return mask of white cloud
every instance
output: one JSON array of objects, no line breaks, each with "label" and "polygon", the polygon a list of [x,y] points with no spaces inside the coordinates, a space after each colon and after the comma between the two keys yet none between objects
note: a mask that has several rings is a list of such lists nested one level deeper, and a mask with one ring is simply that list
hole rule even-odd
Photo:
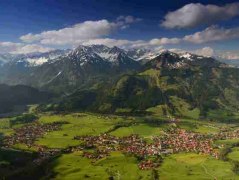
[{"label": "white cloud", "polygon": [[53,48],[44,47],[40,45],[32,44],[28,44],[28,45],[21,43],[5,42],[0,42],[0,53],[6,53],[19,54],[23,54],[39,52],[47,52],[51,50],[53,50]]},{"label": "white cloud", "polygon": [[91,39],[83,42],[82,45],[87,45],[98,44],[102,44],[110,47],[117,46],[122,46],[127,45],[131,43],[131,41],[127,40],[120,40],[108,38],[105,38],[101,39]]},{"label": "white cloud", "polygon": [[[168,38],[164,37],[160,38],[155,38],[147,41],[145,40],[130,40],[120,39],[104,38],[100,38],[85,40],[80,42],[80,44],[86,45],[95,44],[103,44],[111,47],[113,46],[117,46],[127,48],[154,48],[160,46],[167,45],[171,45],[178,44],[184,42],[196,44],[200,44],[205,43],[216,41],[225,40],[236,38],[239,38],[239,28],[224,29],[217,26],[211,26],[200,32],[197,32],[193,34],[184,36],[185,37],[179,38]],[[205,53],[210,56],[209,47],[204,47],[206,48],[202,49],[205,52],[206,50],[209,52]]]},{"label": "white cloud", "polygon": [[[10,44],[4,46],[0,44],[0,50],[5,52],[20,53],[28,53],[36,51],[43,52],[51,50],[52,49],[44,46],[48,45],[52,45],[56,47],[74,47],[79,45],[83,45],[102,44],[112,47],[113,46],[118,46],[124,48],[152,48],[150,49],[161,48],[165,45],[172,45],[182,43],[192,43],[197,44],[230,39],[239,38],[239,27],[237,28],[224,29],[217,26],[211,26],[202,31],[182,37],[167,38],[167,37],[156,38],[149,40],[135,40],[119,39],[109,38],[109,36],[113,31],[126,28],[131,24],[141,21],[142,19],[131,16],[119,16],[115,21],[111,22],[107,20],[89,21],[82,22],[70,27],[65,28],[57,30],[45,31],[38,34],[32,34],[30,33],[20,37],[20,39],[25,43],[13,43],[7,42]],[[206,6],[199,4],[189,4],[193,7],[196,6],[200,6],[199,10],[200,9],[206,8],[208,12],[216,14],[220,11],[225,11],[227,18],[231,13],[231,16],[235,16],[235,9],[239,8],[239,3],[235,3],[233,4],[229,4],[222,7],[211,5]],[[176,11],[181,12],[194,12],[193,8],[189,11],[188,9],[189,5],[187,5]],[[193,15],[182,18],[186,21],[179,24],[188,23],[187,18],[197,18]],[[208,51],[207,54],[212,53],[207,46],[201,51]],[[167,14],[171,17],[174,12],[172,12]],[[28,44],[33,42],[35,44]],[[195,16],[198,16],[197,12]]]},{"label": "white cloud", "polygon": [[178,44],[184,42],[192,43],[197,44],[207,43],[216,41],[220,41],[234,39],[238,39],[239,37],[239,27],[231,28],[226,29],[218,26],[211,26],[201,31],[200,31],[190,35],[187,35],[181,38],[165,38],[153,39],[149,41],[149,44],[152,45],[159,45],[174,44]]},{"label": "white cloud", "polygon": [[232,60],[239,60],[239,52],[235,50],[216,50],[210,47],[202,47],[204,48],[193,50],[189,50],[189,51],[181,49],[168,49],[171,51],[177,53],[184,53],[188,52],[202,56],[204,56],[213,57],[217,59]]},{"label": "white cloud", "polygon": [[116,46],[124,48],[152,48],[152,49],[161,47],[160,48],[161,50],[162,46],[162,45],[171,44],[176,44],[180,42],[180,39],[176,38],[169,38],[153,39],[148,41],[142,40],[133,40],[115,39],[107,38],[103,38],[101,39],[92,39],[84,41],[80,44],[84,45],[101,44],[111,47]]},{"label": "white cloud", "polygon": [[16,54],[25,54],[38,52],[42,53],[52,51],[50,50],[55,50],[52,48],[44,47],[39,45],[33,44],[30,44],[26,45],[21,46],[23,47],[18,47],[16,50],[11,52],[11,53]]},{"label": "white cloud", "polygon": [[171,51],[175,53],[184,53],[188,52],[188,51],[181,49],[176,48],[172,48],[168,50]]},{"label": "white cloud", "polygon": [[228,29],[220,28],[217,26],[211,26],[200,32],[197,32],[191,35],[188,35],[184,37],[184,40],[188,42],[196,43],[200,44],[201,43],[205,43],[215,41],[226,40],[235,38],[239,38],[239,27],[235,28]]},{"label": "white cloud", "polygon": [[198,49],[191,52],[194,53],[198,55],[204,56],[208,56],[211,57],[215,55],[215,52],[213,48],[209,47],[205,47],[201,49]]},{"label": "white cloud", "polygon": [[139,22],[143,20],[140,18],[136,18],[132,16],[128,15],[130,16],[120,16],[117,18],[117,22],[121,23],[119,22],[121,22],[125,24],[129,24]]},{"label": "white cloud", "polygon": [[239,15],[239,3],[233,3],[224,5],[226,6],[209,5],[205,5],[198,3],[192,3],[186,5],[179,9],[175,11],[167,13],[165,17],[164,16],[164,20],[161,24],[161,26],[168,28],[188,28],[195,27],[203,25],[210,25],[220,21],[226,20]]},{"label": "white cloud", "polygon": [[24,35],[20,37],[20,41],[21,40],[26,43],[31,43],[32,42],[41,40],[41,35],[39,34],[33,35],[35,34],[30,33],[25,35]]},{"label": "white cloud", "polygon": [[178,38],[162,38],[158,39],[153,39],[148,42],[152,45],[161,45],[172,44],[176,44],[180,43],[181,40]]},{"label": "white cloud", "polygon": [[133,17],[134,16],[121,16],[114,22],[109,22],[108,20],[102,19],[104,20],[92,21],[86,21],[82,23],[75,24],[74,26],[61,29],[57,30],[45,31],[41,33],[37,34],[32,34],[30,33],[20,37],[21,41],[29,43],[30,42],[40,42],[41,44],[56,45],[77,45],[82,43],[85,41],[105,37],[109,35],[115,30],[119,29],[123,29],[127,27],[131,24],[140,21],[141,19]]},{"label": "white cloud", "polygon": [[0,42],[0,53],[6,53],[14,51],[19,48],[23,46],[22,45],[21,43],[5,42]]},{"label": "white cloud", "polygon": [[169,50],[176,53],[184,53],[188,52],[194,54],[196,54],[202,56],[207,56],[211,57],[216,55],[215,50],[213,48],[209,47],[202,47],[204,48],[193,50],[177,49],[174,48],[170,49]]},{"label": "white cloud", "polygon": [[239,60],[239,52],[237,51],[220,51],[216,53],[219,55],[218,56],[223,59],[232,60]]},{"label": "white cloud", "polygon": [[132,40],[119,39],[103,38],[101,39],[91,39],[83,42],[82,45],[86,45],[101,44],[105,45],[109,47],[118,46],[118,47],[127,48],[133,48],[148,47],[150,46],[148,42],[146,41],[140,40],[130,41]]},{"label": "white cloud", "polygon": [[77,44],[83,40],[95,38],[108,35],[118,26],[114,23],[110,23],[109,21],[105,20],[100,20],[98,21],[86,21],[82,23],[77,24],[71,27],[65,28],[59,30],[45,31],[39,34],[34,34],[36,35],[30,34],[25,35],[19,38],[25,42],[29,42],[40,41],[40,43],[45,44],[58,45]]}]

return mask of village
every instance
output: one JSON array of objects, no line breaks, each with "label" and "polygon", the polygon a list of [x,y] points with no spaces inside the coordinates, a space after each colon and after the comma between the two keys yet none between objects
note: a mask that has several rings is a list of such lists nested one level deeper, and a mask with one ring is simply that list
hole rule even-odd
[{"label": "village", "polygon": [[52,149],[45,146],[35,144],[35,141],[51,131],[57,131],[61,129],[61,125],[67,122],[58,122],[46,124],[41,124],[36,122],[14,129],[15,133],[13,135],[5,137],[2,144],[2,148],[11,148],[16,144],[24,144],[29,148],[35,148],[38,153],[38,157],[33,161],[37,164],[62,153],[69,153],[77,151],[82,152],[82,156],[91,159],[93,163],[100,159],[110,156],[110,152],[117,151],[136,157],[138,160],[138,169],[145,170],[159,167],[162,160],[162,156],[183,152],[192,152],[200,154],[206,154],[218,159],[219,157],[219,149],[221,146],[216,146],[212,143],[217,140],[221,140],[237,138],[239,137],[239,131],[222,131],[212,136],[211,134],[203,134],[187,131],[176,127],[163,131],[163,134],[159,136],[154,136],[149,142],[145,139],[136,134],[123,137],[118,137],[111,135],[108,133],[104,133],[97,136],[75,136],[73,140],[78,140],[80,145],[68,147],[64,149]]},{"label": "village", "polygon": [[60,153],[62,151],[59,149],[50,149],[44,146],[38,145],[34,143],[37,139],[42,137],[49,132],[59,130],[62,124],[65,124],[65,122],[57,122],[46,124],[41,124],[37,122],[33,122],[35,123],[28,124],[19,128],[14,128],[15,132],[14,134],[10,136],[6,136],[3,140],[2,145],[1,143],[1,148],[8,149],[12,149],[14,145],[19,144],[23,144],[27,146],[29,148],[35,148],[38,154],[37,158],[35,158],[34,163],[38,164],[39,165],[44,161]]},{"label": "village", "polygon": [[113,151],[120,151],[127,154],[133,155],[141,160],[138,165],[140,169],[149,169],[159,167],[161,159],[161,155],[165,155],[170,154],[182,152],[192,152],[206,154],[211,155],[218,159],[219,152],[213,148],[213,141],[208,136],[204,136],[196,133],[188,132],[182,129],[174,129],[169,131],[163,135],[154,137],[152,143],[148,143],[142,138],[137,135],[133,135],[125,137],[120,138],[105,134],[97,136],[90,136],[76,137],[74,138],[84,142],[84,149],[95,149],[95,152],[90,152],[84,151],[83,156],[91,159],[96,160],[107,156]]},{"label": "village", "polygon": [[14,130],[15,132],[14,134],[10,136],[6,136],[3,141],[3,146],[6,147],[10,147],[15,144],[22,143],[30,147],[34,145],[35,140],[43,136],[49,132],[59,130],[60,128],[60,127],[63,123],[56,122],[48,124],[41,124],[37,122],[33,122],[35,123],[28,124],[19,128],[15,128]]}]

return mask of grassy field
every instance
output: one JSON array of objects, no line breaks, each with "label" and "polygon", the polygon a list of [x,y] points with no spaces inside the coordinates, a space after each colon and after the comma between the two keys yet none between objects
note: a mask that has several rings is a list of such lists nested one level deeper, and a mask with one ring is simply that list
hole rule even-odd
[{"label": "grassy field", "polygon": [[39,122],[43,123],[62,122],[67,122],[67,124],[62,125],[61,130],[52,132],[49,133],[42,138],[37,141],[36,143],[40,145],[44,145],[50,148],[65,148],[69,146],[74,146],[79,144],[79,141],[73,140],[74,136],[89,135],[98,135],[98,134],[106,132],[113,128],[115,124],[123,120],[121,119],[123,118],[115,117],[111,117],[105,116],[107,117],[88,114],[70,114],[72,115],[59,116],[55,115],[51,116],[42,116],[39,120]]},{"label": "grassy field", "polygon": [[[155,173],[151,170],[140,170],[137,166],[137,160],[133,157],[126,156],[121,153],[117,152],[112,153],[109,157],[94,162],[81,156],[81,152],[64,155],[54,161],[51,165],[56,176],[55,179],[109,179],[111,176],[115,179],[123,179],[127,180],[142,179],[154,179]],[[201,155],[190,153],[185,153],[181,154],[177,154],[166,157],[164,161],[160,167],[156,171],[157,175],[161,179],[176,179],[199,179],[197,180],[206,179],[239,179],[239,176],[235,174],[232,170],[232,164],[219,160],[217,160],[206,155]]]},{"label": "grassy field", "polygon": [[[125,179],[153,179],[154,174],[152,170],[144,171],[140,170],[137,166],[137,160],[133,157],[125,156],[124,154],[117,152],[112,153],[109,157],[99,160],[93,163],[88,159],[82,157],[80,152],[76,153],[66,154],[55,160],[52,164],[53,171],[57,174],[55,179],[74,179],[78,178],[83,179],[107,179],[111,177]],[[177,154],[166,157],[162,165],[156,171],[161,179],[235,179],[239,177],[232,171],[233,167],[231,163],[218,160],[208,156],[188,153],[189,154]],[[106,132],[114,127],[115,124],[122,122],[129,121],[121,117],[99,116],[91,114],[72,114],[70,115],[60,116],[56,115],[50,116],[42,116],[39,120],[40,122],[45,123],[60,121],[65,121],[69,123],[62,126],[62,130],[49,133],[44,137],[38,140],[37,143],[53,148],[63,148],[72,145],[76,145],[80,142],[72,139],[75,135],[96,135],[100,133]],[[145,138],[150,138],[155,135],[160,135],[163,129],[170,126],[169,124],[161,124],[152,126],[151,124],[141,118],[136,118],[130,121],[134,122],[129,127],[121,127],[116,129],[109,134],[120,137],[132,134],[138,134]],[[199,121],[191,119],[181,119],[177,126],[181,128],[201,133],[217,133],[224,124],[205,121]],[[224,143],[234,142],[237,140],[227,140],[227,142],[219,142],[223,144]]]},{"label": "grassy field", "polygon": [[0,119],[0,137],[3,136],[9,135],[13,133],[13,130],[10,126],[10,119],[6,118],[2,119]]},{"label": "grassy field", "polygon": [[232,123],[238,121],[239,117],[239,113],[237,112],[232,112],[228,110],[229,111],[221,110],[216,110],[218,111],[214,110],[214,112],[212,109],[210,112],[209,110],[208,117],[212,119],[217,119],[218,121],[220,120],[222,122]]},{"label": "grassy field", "polygon": [[[239,179],[239,176],[233,172],[233,164],[230,160],[239,161],[239,148],[235,146],[227,156],[229,161],[223,161],[215,159],[211,156],[188,153],[175,154],[164,157],[163,161],[159,168],[152,170],[140,170],[138,167],[138,162],[137,158],[118,152],[112,152],[108,157],[95,161],[82,157],[82,152],[76,152],[68,154],[63,154],[52,161],[47,169],[54,173],[54,179],[124,179],[128,180],[135,179],[163,179],[167,180],[180,179]],[[218,132],[222,129],[228,128],[233,130],[238,128],[238,124],[231,124],[229,125],[212,121],[200,121],[195,118],[188,119],[182,117],[178,123],[167,123],[164,117],[160,117],[155,115],[144,117],[129,117],[106,115],[102,115],[86,113],[76,113],[72,114],[61,115],[45,114],[39,114],[38,122],[43,124],[57,122],[64,122],[60,130],[49,132],[35,142],[35,144],[43,145],[52,148],[64,148],[81,144],[80,140],[74,140],[74,136],[89,135],[97,135],[108,132],[112,135],[120,137],[135,134],[139,135],[149,141],[154,136],[159,135],[167,128],[171,126],[180,128],[204,134],[211,133],[213,134]],[[14,128],[23,127],[24,123],[13,127],[10,126],[11,119],[0,119],[0,133],[2,137],[14,133]],[[239,142],[239,138],[227,140],[218,141],[214,144],[220,145],[222,144],[231,146]],[[20,150],[37,151],[34,147],[29,149],[25,144],[16,144],[12,147]],[[194,112],[192,116],[196,117],[198,112]],[[2,159],[2,163],[5,163]]]},{"label": "grassy field", "polygon": [[185,129],[188,130],[195,132],[202,133],[202,134],[209,133],[213,133],[211,134],[215,133],[219,132],[219,131],[221,127],[221,125],[217,123],[211,123],[210,121],[210,123],[206,121],[201,121],[201,122],[197,120],[189,119],[181,119],[179,123],[177,124],[179,128]]},{"label": "grassy field", "polygon": [[64,155],[57,159],[52,163],[52,167],[54,171],[57,175],[54,179],[73,179],[71,180],[78,179],[108,179],[111,177],[115,179],[125,179],[129,180],[140,179],[152,179],[152,173],[150,170],[146,171],[141,171],[137,166],[137,162],[135,158],[126,156],[121,153],[117,152],[112,153],[109,157],[102,159],[93,163],[89,159],[82,157],[80,152],[75,153]]},{"label": "grassy field", "polygon": [[120,137],[127,136],[133,134],[137,134],[141,136],[146,138],[149,137],[153,136],[160,135],[162,131],[162,127],[155,127],[145,124],[140,124],[138,125],[133,125],[129,127],[123,127],[116,130],[111,133],[111,135],[117,136]]},{"label": "grassy field", "polygon": [[172,155],[166,158],[160,168],[159,173],[161,178],[164,179],[169,179],[171,180],[176,179],[199,179],[197,180],[206,179],[238,179],[239,177],[239,176],[235,174],[232,170],[232,165],[228,162],[220,161],[205,155],[201,155],[189,153],[184,153],[182,154],[178,154]]},{"label": "grassy field", "polygon": [[229,153],[227,157],[231,160],[236,161],[238,161],[239,163],[239,147],[234,147],[236,148],[232,148],[232,152]]},{"label": "grassy field", "polygon": [[239,143],[239,139],[228,139],[226,140],[219,140],[214,143],[217,144],[221,144],[230,146],[236,143]]}]

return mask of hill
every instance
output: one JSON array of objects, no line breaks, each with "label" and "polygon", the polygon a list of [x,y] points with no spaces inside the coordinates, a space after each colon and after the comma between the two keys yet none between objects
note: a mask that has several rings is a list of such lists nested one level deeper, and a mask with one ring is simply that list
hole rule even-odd
[{"label": "hill", "polygon": [[0,113],[6,113],[11,112],[14,110],[16,110],[16,107],[23,107],[29,104],[33,104],[37,103],[46,102],[51,98],[53,97],[52,94],[46,92],[42,92],[34,88],[22,85],[10,86],[4,84],[0,84]]},{"label": "hill", "polygon": [[121,75],[116,81],[99,86],[94,89],[79,90],[65,98],[59,103],[53,105],[48,109],[52,108],[59,111],[66,110],[83,110],[110,113],[132,113],[136,112],[153,113],[159,113],[165,116],[194,116],[197,118],[211,118],[217,116],[223,118],[220,113],[230,116],[233,120],[233,112],[238,112],[239,102],[239,70],[228,66],[212,58],[199,56],[188,54],[187,56],[165,51],[153,59],[142,65],[141,69],[134,73]]}]

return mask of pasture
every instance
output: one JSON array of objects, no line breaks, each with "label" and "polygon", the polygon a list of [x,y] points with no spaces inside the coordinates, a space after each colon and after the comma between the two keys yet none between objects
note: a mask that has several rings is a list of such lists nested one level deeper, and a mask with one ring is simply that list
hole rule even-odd
[{"label": "pasture", "polygon": [[[239,152],[238,147],[234,147],[231,152],[227,154],[229,161],[224,161],[216,159],[208,155],[189,153],[182,153],[163,156],[163,161],[158,168],[147,170],[140,170],[138,166],[139,160],[134,156],[116,151],[111,152],[110,155],[101,159],[93,160],[82,156],[82,151],[77,151],[69,153],[64,153],[50,161],[46,168],[52,173],[55,179],[143,179],[231,179],[239,179],[239,176],[233,171],[234,165],[231,161],[239,161]],[[54,131],[46,132],[44,136],[36,140],[33,144],[46,146],[48,148],[66,149],[71,146],[79,146],[82,142],[73,138],[76,136],[95,136],[104,133],[108,133],[114,136],[121,137],[136,134],[150,142],[153,136],[160,136],[167,128],[176,127],[203,134],[216,134],[222,129],[229,129],[233,130],[238,128],[238,124],[232,124],[228,125],[212,121],[201,121],[193,119],[181,118],[179,122],[171,123],[161,116],[133,117],[126,116],[104,115],[85,113],[76,113],[61,115],[47,113],[43,114],[39,114],[37,122],[41,124],[56,123],[62,123],[59,129]],[[0,133],[2,137],[10,135],[14,133],[14,129],[24,126],[26,124],[20,124],[11,126],[11,118],[0,119]],[[239,142],[239,139],[228,139],[215,141],[215,145],[219,145],[232,146]],[[24,144],[18,143],[11,148],[24,151],[37,151],[36,147],[29,147]]]}]

